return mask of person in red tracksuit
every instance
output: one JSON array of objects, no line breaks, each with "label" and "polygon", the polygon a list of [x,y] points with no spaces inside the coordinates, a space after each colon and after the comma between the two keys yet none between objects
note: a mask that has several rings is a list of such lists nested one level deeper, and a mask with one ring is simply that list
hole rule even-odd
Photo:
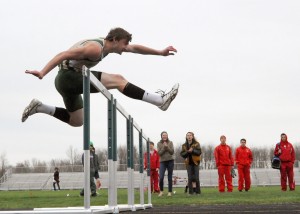
[{"label": "person in red tracksuit", "polygon": [[234,162],[231,149],[226,143],[226,138],[223,134],[220,138],[221,143],[215,148],[214,153],[216,164],[218,170],[219,182],[219,192],[224,192],[225,190],[225,182],[226,180],[227,188],[227,192],[232,192],[233,189],[232,182],[231,170],[234,164]]},{"label": "person in red tracksuit", "polygon": [[250,172],[250,167],[252,163],[253,159],[252,152],[247,146],[246,148],[246,139],[241,139],[240,142],[241,146],[236,149],[235,156],[235,160],[238,170],[238,189],[241,193],[244,188],[244,182],[245,184],[245,191],[247,192],[250,188],[251,183]]},{"label": "person in red tracksuit", "polygon": [[274,151],[274,155],[279,157],[281,161],[280,171],[281,175],[281,187],[282,191],[286,191],[287,189],[287,177],[288,179],[289,187],[291,191],[295,191],[295,184],[293,167],[295,159],[295,152],[293,146],[289,141],[288,143],[287,135],[283,133],[281,135],[281,139],[280,143],[277,144]]},{"label": "person in red tracksuit", "polygon": [[[151,188],[151,192],[157,193],[161,192],[160,191],[158,184],[158,181],[159,177],[158,172],[160,165],[160,161],[158,152],[154,148],[154,143],[152,142],[150,142],[150,176]],[[148,153],[146,152],[144,155],[144,169],[148,168],[147,167],[147,157]]]}]

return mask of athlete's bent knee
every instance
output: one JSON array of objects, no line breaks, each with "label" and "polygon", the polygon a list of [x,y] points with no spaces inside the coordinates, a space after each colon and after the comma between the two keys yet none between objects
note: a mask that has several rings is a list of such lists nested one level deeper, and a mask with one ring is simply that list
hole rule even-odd
[{"label": "athlete's bent knee", "polygon": [[70,125],[74,127],[79,127],[83,125],[83,121],[77,121],[79,122],[75,121],[77,122],[73,121],[70,121],[69,124]]},{"label": "athlete's bent knee", "polygon": [[115,74],[113,75],[115,79],[119,82],[122,82],[127,80],[120,74]]},{"label": "athlete's bent knee", "polygon": [[69,125],[73,126],[74,127],[79,127],[83,125],[83,109],[80,109],[74,112],[70,112],[70,116]]}]

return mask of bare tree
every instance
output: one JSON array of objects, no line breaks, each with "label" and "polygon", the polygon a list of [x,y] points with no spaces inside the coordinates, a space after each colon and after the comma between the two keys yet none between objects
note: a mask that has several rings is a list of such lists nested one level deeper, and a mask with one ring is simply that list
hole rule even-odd
[{"label": "bare tree", "polygon": [[8,167],[8,162],[6,157],[6,153],[5,152],[1,152],[3,153],[0,155],[0,168],[1,166],[0,171],[0,179],[5,173],[7,165]]},{"label": "bare tree", "polygon": [[297,162],[300,161],[300,143],[296,143],[294,146],[295,153],[295,157],[297,161],[296,162],[295,164],[297,164],[294,166],[299,167],[300,167],[299,164],[299,162]]},{"label": "bare tree", "polygon": [[202,152],[201,156],[202,166],[204,169],[211,169],[215,167],[214,160],[214,151],[215,147],[211,144],[206,145],[202,146],[201,147]]},{"label": "bare tree", "polygon": [[78,164],[79,164],[81,163],[77,163],[81,160],[81,155],[79,153],[77,149],[76,149],[71,145],[70,145],[66,152],[67,156],[69,159],[69,164],[71,165],[71,169],[72,173],[74,170],[74,166]]},{"label": "bare tree", "polygon": [[127,150],[126,146],[119,146],[117,151],[118,161],[119,163],[118,170],[125,171],[127,163]]},{"label": "bare tree", "polygon": [[34,158],[32,160],[32,168],[34,173],[42,173],[47,172],[47,163],[44,161],[38,160]]},{"label": "bare tree", "polygon": [[30,162],[27,160],[23,161],[25,162],[21,162],[17,163],[15,168],[14,173],[30,173],[31,171],[30,166]]},{"label": "bare tree", "polygon": [[256,168],[267,168],[271,165],[270,164],[272,149],[266,147],[260,148],[253,147],[251,150],[252,150],[253,159],[253,163],[252,165]]},{"label": "bare tree", "polygon": [[175,157],[174,162],[177,163],[175,166],[174,170],[184,170],[186,169],[185,165],[184,160],[181,156],[180,154],[182,149],[182,144],[178,145],[176,148],[174,145],[174,153]]},{"label": "bare tree", "polygon": [[100,171],[107,171],[108,159],[108,154],[107,149],[98,149],[98,147],[95,151],[98,157],[99,162],[100,166]]},{"label": "bare tree", "polygon": [[[139,151],[137,147],[136,146],[135,144],[133,147],[133,163],[135,167],[137,164],[139,164]],[[134,170],[138,170],[139,168],[134,167]]]}]

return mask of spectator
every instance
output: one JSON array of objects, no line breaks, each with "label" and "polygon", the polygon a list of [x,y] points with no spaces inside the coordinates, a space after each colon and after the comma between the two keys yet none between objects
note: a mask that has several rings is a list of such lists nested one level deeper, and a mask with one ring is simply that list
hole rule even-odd
[{"label": "spectator", "polygon": [[60,189],[59,181],[60,183],[59,176],[59,171],[58,167],[55,167],[54,177],[53,182],[53,187],[55,192],[56,190],[56,184],[58,188],[59,191]]},{"label": "spectator", "polygon": [[[194,134],[193,132],[188,132],[186,135],[186,141],[182,146],[182,150],[180,154],[185,160],[186,167],[187,169],[188,179],[188,183],[187,185],[189,190],[189,194],[191,195],[195,193],[195,194],[199,194],[201,193],[200,189],[199,172],[200,157],[201,153],[201,148],[199,142],[195,139]],[[197,185],[193,186],[193,184],[194,183]]]},{"label": "spectator", "polygon": [[250,188],[251,184],[250,171],[250,167],[252,163],[253,159],[252,155],[252,151],[247,147],[246,146],[246,139],[241,139],[240,142],[240,147],[237,148],[235,154],[235,160],[238,170],[238,189],[241,193],[242,192],[244,188],[244,183],[245,185],[245,191],[247,192]]},{"label": "spectator", "polygon": [[[151,191],[153,193],[160,193],[159,187],[158,184],[159,174],[158,176],[158,171],[160,167],[159,156],[157,150],[154,149],[154,144],[153,142],[149,142],[150,148],[150,173]],[[148,154],[146,151],[144,154],[144,169],[146,169],[148,164],[147,159]]]},{"label": "spectator", "polygon": [[[95,180],[94,182],[95,176],[95,172],[97,168],[95,157],[93,142],[90,142],[90,183],[91,195],[92,197],[96,197],[97,196],[96,189]],[[84,196],[84,189],[82,189],[80,193],[81,196]],[[84,153],[82,156],[82,163],[84,166]]]},{"label": "spectator", "polygon": [[220,138],[221,143],[215,148],[214,153],[215,158],[216,166],[218,170],[219,184],[219,192],[225,192],[225,182],[226,180],[227,188],[227,192],[231,192],[233,191],[232,180],[231,171],[232,167],[234,164],[234,162],[231,149],[226,143],[226,138],[223,134]]},{"label": "spectator", "polygon": [[101,185],[101,183],[99,173],[100,167],[99,158],[95,151],[95,149],[93,146],[93,150],[95,161],[95,171],[96,187],[98,189],[100,189]]},{"label": "spectator", "polygon": [[160,191],[159,196],[160,198],[163,194],[164,182],[164,177],[166,169],[168,172],[168,192],[167,196],[172,196],[172,177],[174,166],[174,158],[175,160],[174,153],[174,149],[173,142],[169,140],[167,131],[163,131],[161,134],[161,139],[158,143],[157,145],[158,153],[160,157],[159,183]]},{"label": "spectator", "polygon": [[281,187],[282,191],[286,191],[287,189],[287,178],[288,180],[290,192],[295,190],[295,184],[293,167],[295,159],[295,152],[293,146],[289,141],[288,143],[287,135],[283,133],[281,135],[281,141],[277,144],[275,148],[274,155],[278,156],[280,159],[281,163],[280,167],[281,181]]}]

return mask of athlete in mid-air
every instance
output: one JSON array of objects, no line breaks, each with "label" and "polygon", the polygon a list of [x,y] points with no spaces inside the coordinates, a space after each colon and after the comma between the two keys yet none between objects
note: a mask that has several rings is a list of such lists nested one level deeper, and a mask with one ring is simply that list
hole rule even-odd
[{"label": "athlete in mid-air", "polygon": [[[82,126],[83,122],[83,101],[81,95],[83,93],[82,68],[83,65],[90,68],[98,64],[103,58],[112,53],[122,54],[122,52],[129,52],[138,54],[167,56],[172,55],[177,51],[174,47],[170,46],[162,50],[158,50],[136,44],[129,44],[133,36],[121,28],[113,28],[105,38],[88,39],[78,42],[69,49],[58,54],[46,64],[46,65],[41,71],[33,70],[26,70],[25,73],[33,75],[41,79],[57,66],[60,68],[55,80],[55,85],[57,90],[63,98],[65,108],[63,108],[47,105],[34,98],[29,105],[25,109],[22,116],[22,122],[26,121],[28,117],[36,113],[44,113],[52,116],[72,126]],[[163,111],[167,110],[172,101],[174,100],[178,92],[179,84],[175,84],[171,90],[167,93],[163,92],[159,93],[150,93],[127,81],[124,77],[119,74],[110,74],[103,72],[91,71],[107,89],[117,89],[125,95],[131,98],[141,100],[157,106]],[[91,85],[91,92],[94,93],[98,92],[96,88]]]}]

